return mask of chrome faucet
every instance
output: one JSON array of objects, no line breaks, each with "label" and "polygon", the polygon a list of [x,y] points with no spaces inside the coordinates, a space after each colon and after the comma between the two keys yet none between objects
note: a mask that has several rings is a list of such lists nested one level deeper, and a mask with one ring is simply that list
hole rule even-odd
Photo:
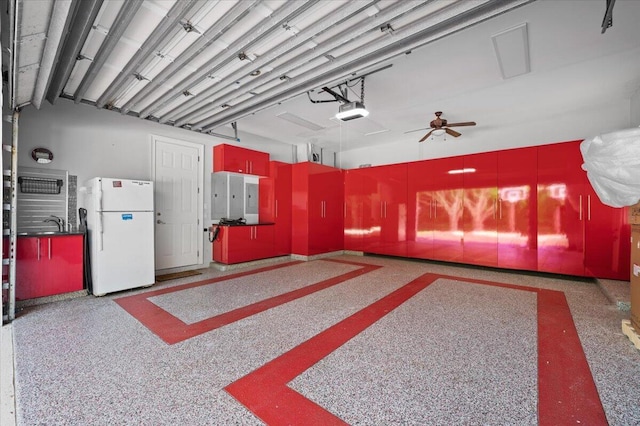
[{"label": "chrome faucet", "polygon": [[42,222],[46,222],[44,223],[52,222],[56,224],[59,232],[64,232],[65,230],[65,221],[64,219],[54,215],[50,216]]}]

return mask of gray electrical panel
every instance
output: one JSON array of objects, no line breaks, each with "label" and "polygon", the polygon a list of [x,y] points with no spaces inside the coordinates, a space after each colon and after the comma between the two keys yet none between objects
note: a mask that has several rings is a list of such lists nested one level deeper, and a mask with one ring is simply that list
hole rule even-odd
[{"label": "gray electrical panel", "polygon": [[246,183],[245,188],[245,214],[258,214],[258,197],[259,185],[254,183]]},{"label": "gray electrical panel", "polygon": [[244,179],[242,175],[236,175],[222,172],[224,173],[213,173],[211,176],[211,220],[220,220],[221,218],[236,219],[240,218],[244,216]]}]

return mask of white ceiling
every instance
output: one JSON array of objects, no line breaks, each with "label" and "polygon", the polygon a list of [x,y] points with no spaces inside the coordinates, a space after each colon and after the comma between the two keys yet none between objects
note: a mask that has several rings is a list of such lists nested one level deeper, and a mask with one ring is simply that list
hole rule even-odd
[{"label": "white ceiling", "polygon": [[[564,112],[607,99],[628,99],[640,86],[640,1],[616,0],[612,27],[600,34],[607,0],[570,1],[522,0],[352,1],[326,0],[316,1],[110,0],[2,0],[18,13],[14,32],[6,15],[2,23],[5,64],[10,64],[11,106],[40,105],[45,98],[54,104],[59,96],[121,113],[201,132],[234,135],[229,123],[236,122],[241,131],[292,144],[310,143],[336,151],[388,143],[409,137],[419,140],[423,132],[405,134],[410,130],[428,127],[438,109],[449,122],[476,121],[478,126],[458,128],[464,136],[532,119],[557,116],[560,121]],[[531,72],[506,79],[502,78],[491,36],[527,23]],[[348,82],[354,87],[347,93],[350,100],[360,99],[359,76],[365,75],[365,104],[371,116],[343,123],[333,119],[339,103],[310,103],[307,91],[314,100],[334,99],[320,88],[328,86],[339,92],[336,86]],[[314,123],[315,131],[279,118],[284,112]],[[9,33],[15,33],[15,43],[9,42]],[[389,23],[393,32],[380,30]]]}]

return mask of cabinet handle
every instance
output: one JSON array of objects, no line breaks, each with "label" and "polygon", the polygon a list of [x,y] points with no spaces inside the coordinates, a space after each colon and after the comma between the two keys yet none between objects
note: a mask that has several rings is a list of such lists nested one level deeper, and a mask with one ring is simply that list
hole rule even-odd
[{"label": "cabinet handle", "polygon": [[580,195],[579,198],[579,220],[582,220],[583,217],[582,212],[582,195]]},{"label": "cabinet handle", "polygon": [[48,258],[50,261],[52,253],[51,252],[51,238],[48,238]]},{"label": "cabinet handle", "polygon": [[588,205],[587,218],[590,222],[591,218],[591,210],[590,199],[590,195],[588,195],[587,197]]},{"label": "cabinet handle", "polygon": [[40,260],[41,256],[40,245],[40,238],[37,238],[37,260]]},{"label": "cabinet handle", "polygon": [[384,205],[384,215],[386,219],[387,217],[387,203],[385,200]]},{"label": "cabinet handle", "polygon": [[275,200],[275,216],[277,219],[278,215],[278,200]]}]

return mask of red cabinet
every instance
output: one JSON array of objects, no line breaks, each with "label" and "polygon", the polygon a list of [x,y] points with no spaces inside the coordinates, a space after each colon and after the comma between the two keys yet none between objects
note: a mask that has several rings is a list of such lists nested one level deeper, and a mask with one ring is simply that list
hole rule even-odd
[{"label": "red cabinet", "polygon": [[362,198],[363,222],[364,228],[370,230],[363,237],[363,251],[371,253],[399,256],[406,256],[407,202],[407,163],[385,166],[362,169]]},{"label": "red cabinet", "polygon": [[232,264],[267,258],[275,256],[274,241],[274,225],[243,225],[241,226],[220,226],[220,231],[216,239],[213,243],[213,257],[214,261],[225,264]]},{"label": "red cabinet", "polygon": [[537,271],[537,196],[536,192],[537,178],[537,147],[501,151],[497,152],[498,182],[498,208],[497,219],[498,251],[498,267]]},{"label": "red cabinet", "polygon": [[364,183],[366,169],[344,170],[344,250],[364,251],[363,236],[367,233],[371,232],[371,228],[365,228],[363,219],[365,202]]},{"label": "red cabinet", "polygon": [[537,188],[538,208],[538,270],[542,271],[574,275],[584,275],[584,221],[582,209],[582,196],[585,184],[576,172],[574,162],[576,143],[563,143],[538,147],[538,184]]},{"label": "red cabinet", "polygon": [[56,236],[18,237],[16,252],[16,300],[23,300],[83,290],[83,235],[57,235]]},{"label": "red cabinet", "polygon": [[604,278],[629,280],[630,228],[628,221],[628,209],[610,207],[602,204],[590,185],[585,172],[581,169],[582,159],[579,147],[580,141],[548,145],[538,147],[538,256],[539,270],[567,274],[593,276]]},{"label": "red cabinet", "polygon": [[261,222],[274,222],[275,243],[275,255],[287,255],[291,253],[291,199],[292,187],[291,164],[284,163],[276,161],[271,161],[269,165],[269,177],[261,178],[259,182],[259,216]]},{"label": "red cabinet", "polygon": [[226,171],[264,176],[268,176],[269,170],[269,154],[241,147],[226,144],[222,144],[213,147],[213,172]]},{"label": "red cabinet", "polygon": [[488,266],[498,266],[498,256],[497,221],[498,214],[497,197],[497,152],[491,152],[464,156],[462,173],[463,178],[463,230],[464,234],[463,241],[463,259],[464,263]]},{"label": "red cabinet", "polygon": [[463,207],[463,157],[453,157],[441,159],[421,161],[408,164],[408,231],[407,252],[410,257],[458,262],[463,262],[463,231],[462,227]]},{"label": "red cabinet", "polygon": [[308,162],[292,164],[292,253],[307,256],[336,251],[343,249],[343,179],[341,170],[324,165]]}]

